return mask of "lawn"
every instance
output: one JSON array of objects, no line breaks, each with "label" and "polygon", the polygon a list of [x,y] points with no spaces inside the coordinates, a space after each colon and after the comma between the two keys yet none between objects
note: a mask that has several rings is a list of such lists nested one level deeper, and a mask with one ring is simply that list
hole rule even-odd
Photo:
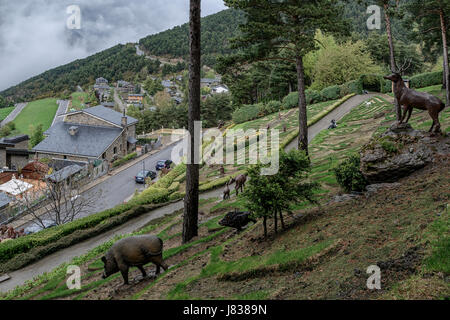
[{"label": "lawn", "polygon": [[28,104],[16,118],[14,121],[17,131],[23,134],[31,134],[30,130],[30,126],[36,126],[42,123],[44,131],[48,129],[51,125],[57,110],[58,106],[55,98],[46,98],[48,99],[37,100],[32,102]]},{"label": "lawn", "polygon": [[1,108],[0,111],[0,121],[2,121],[13,111],[15,107],[13,106],[14,107]]},{"label": "lawn", "polygon": [[89,95],[88,93],[84,92],[74,92],[76,93],[72,93],[71,98],[72,96],[72,108],[77,109],[75,110],[80,110],[84,109],[85,105],[84,104],[87,99],[88,99]]}]

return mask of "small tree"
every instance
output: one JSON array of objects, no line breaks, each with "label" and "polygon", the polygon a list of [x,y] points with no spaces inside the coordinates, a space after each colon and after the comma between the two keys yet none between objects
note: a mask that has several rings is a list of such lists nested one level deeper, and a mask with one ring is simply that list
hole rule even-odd
[{"label": "small tree", "polygon": [[97,192],[82,193],[80,181],[77,180],[76,176],[65,178],[58,172],[50,176],[43,178],[44,182],[43,186],[30,189],[24,188],[24,184],[17,182],[16,190],[21,194],[20,204],[25,211],[32,216],[34,223],[44,228],[46,227],[45,220],[50,221],[58,226],[72,221],[83,213],[88,213],[90,209],[95,208],[95,204],[101,195],[101,191]]},{"label": "small tree", "polygon": [[30,147],[33,148],[45,139],[43,132],[43,128],[42,124],[40,124],[35,127],[32,126],[31,131],[30,143]]},{"label": "small tree", "polygon": [[282,228],[285,228],[283,212],[290,210],[292,204],[307,200],[315,204],[313,193],[317,188],[318,184],[307,180],[308,174],[310,170],[310,164],[309,159],[305,151],[292,150],[288,153],[281,151],[280,155],[279,170],[277,174],[270,176],[265,176],[261,175],[261,169],[264,166],[260,164],[250,167],[248,171],[249,179],[248,185],[243,195],[245,199],[247,208],[257,217],[263,217],[264,235],[267,238],[267,218],[274,218],[274,226],[275,234],[278,230],[278,215],[281,222]]}]

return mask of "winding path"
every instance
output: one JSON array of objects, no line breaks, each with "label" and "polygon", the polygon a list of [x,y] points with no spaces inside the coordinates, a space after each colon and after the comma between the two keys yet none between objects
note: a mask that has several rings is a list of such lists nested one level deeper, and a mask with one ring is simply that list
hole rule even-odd
[{"label": "winding path", "polygon": [[[28,266],[10,273],[10,279],[0,284],[0,292],[6,292],[22,284],[27,280],[31,279],[45,272],[49,272],[63,263],[70,261],[75,257],[86,254],[90,250],[102,244],[117,235],[128,234],[144,226],[153,220],[183,208],[183,201],[179,201],[151,211],[141,216],[131,220],[116,228],[95,237],[52,254]],[[328,127],[332,119],[339,120],[357,106],[363,102],[379,94],[366,94],[352,97],[336,109],[313,125],[308,128],[308,137],[310,141],[321,131]],[[222,187],[199,195],[201,199],[205,199],[222,196]],[[294,139],[286,148],[286,151],[296,147],[298,139]]]}]

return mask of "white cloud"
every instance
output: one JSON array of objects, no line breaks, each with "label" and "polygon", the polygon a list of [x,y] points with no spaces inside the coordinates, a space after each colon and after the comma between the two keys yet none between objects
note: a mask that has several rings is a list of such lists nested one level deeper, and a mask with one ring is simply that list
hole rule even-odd
[{"label": "white cloud", "polygon": [[[68,63],[76,59],[82,58],[120,43],[136,42],[141,38],[173,27],[187,22],[189,15],[189,0],[183,0],[24,0],[16,1],[0,0],[0,91],[50,69]],[[66,12],[66,7],[73,4],[79,5],[81,9],[81,30],[74,31],[66,29],[66,21],[69,16]],[[215,13],[226,8],[221,0],[202,0],[202,16]]]}]

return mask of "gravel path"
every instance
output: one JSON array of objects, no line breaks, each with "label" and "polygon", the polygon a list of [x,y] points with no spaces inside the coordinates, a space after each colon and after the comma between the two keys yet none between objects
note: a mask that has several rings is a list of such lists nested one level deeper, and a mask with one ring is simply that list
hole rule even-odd
[{"label": "gravel path", "polygon": [[57,103],[58,104],[58,108],[52,123],[52,126],[56,123],[63,121],[64,117],[61,117],[61,115],[66,113],[69,105],[70,101],[66,100],[58,100]]},{"label": "gravel path", "polygon": [[0,125],[1,127],[5,125],[10,122],[14,121],[14,120],[21,111],[26,107],[27,103],[19,103],[15,105],[15,109],[2,121]]},{"label": "gravel path", "polygon": [[[11,279],[0,284],[0,292],[6,292],[22,284],[27,280],[31,279],[45,272],[49,272],[58,266],[65,262],[71,261],[74,257],[84,255],[90,250],[109,240],[115,236],[130,233],[144,226],[151,221],[158,218],[183,208],[183,200],[178,202],[153,210],[139,217],[129,221],[118,227],[98,236],[57,252],[42,259],[33,264],[21,269],[10,273]],[[328,127],[332,119],[339,120],[353,108],[365,101],[378,94],[367,94],[353,97],[312,126],[308,130],[309,142],[321,131]],[[222,196],[222,188],[201,194],[200,198],[205,199]],[[289,150],[296,147],[297,143],[297,138],[285,148]]]}]

